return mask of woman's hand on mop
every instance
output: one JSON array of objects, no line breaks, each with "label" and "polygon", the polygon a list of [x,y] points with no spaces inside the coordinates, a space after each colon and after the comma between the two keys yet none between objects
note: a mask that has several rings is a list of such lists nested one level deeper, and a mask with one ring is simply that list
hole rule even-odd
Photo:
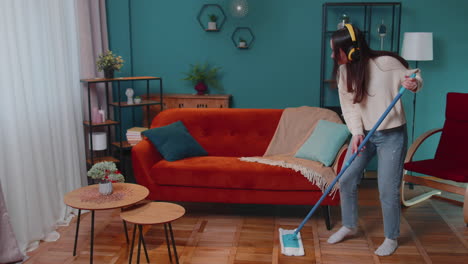
[{"label": "woman's hand on mop", "polygon": [[418,86],[417,80],[414,78],[410,78],[409,76],[405,76],[406,79],[402,82],[402,86],[407,89],[411,91],[411,92],[415,92],[417,90]]},{"label": "woman's hand on mop", "polygon": [[[357,152],[359,145],[363,142],[364,138],[364,136],[362,135],[354,135],[352,139],[352,152],[353,154]],[[360,151],[360,152],[364,151],[366,147],[364,146]],[[360,156],[360,154],[357,155]]]}]

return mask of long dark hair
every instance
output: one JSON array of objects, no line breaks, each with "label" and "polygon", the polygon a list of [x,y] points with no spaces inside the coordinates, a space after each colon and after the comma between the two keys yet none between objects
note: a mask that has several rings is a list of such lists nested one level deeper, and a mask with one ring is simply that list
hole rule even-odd
[{"label": "long dark hair", "polygon": [[[368,68],[369,59],[381,56],[391,56],[397,59],[408,69],[408,62],[404,59],[395,53],[387,51],[378,51],[370,49],[361,31],[357,27],[353,26],[359,48],[360,59],[346,64],[347,86],[347,92],[354,92],[354,103],[358,103],[362,101],[367,92]],[[340,58],[340,48],[347,54],[353,47],[351,37],[347,28],[345,28],[338,30],[333,33],[331,38],[332,40],[334,60],[334,66],[332,75],[334,80],[336,80],[339,66],[337,62]]]}]

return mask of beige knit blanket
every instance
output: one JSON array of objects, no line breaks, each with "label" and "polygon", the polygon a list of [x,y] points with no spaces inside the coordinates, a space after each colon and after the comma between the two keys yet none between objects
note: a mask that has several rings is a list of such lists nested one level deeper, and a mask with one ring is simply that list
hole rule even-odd
[{"label": "beige knit blanket", "polygon": [[[330,167],[326,167],[320,162],[304,159],[294,157],[295,154],[310,136],[319,120],[325,120],[342,124],[342,122],[338,115],[333,111],[323,108],[302,106],[304,107],[286,108],[281,117],[275,133],[264,155],[259,157],[241,157],[240,160],[250,162],[255,162],[277,166],[288,168],[298,171],[312,183],[324,191],[328,186],[336,177],[336,162]],[[346,150],[347,146],[343,146],[337,156]],[[337,184],[330,193],[332,196],[337,189]]]}]

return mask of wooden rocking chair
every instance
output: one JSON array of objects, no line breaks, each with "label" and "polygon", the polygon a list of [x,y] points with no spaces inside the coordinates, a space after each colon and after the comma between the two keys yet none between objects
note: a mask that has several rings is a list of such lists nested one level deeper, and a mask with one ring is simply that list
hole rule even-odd
[{"label": "wooden rocking chair", "polygon": [[[430,130],[423,134],[412,144],[407,153],[405,161],[401,195],[402,203],[405,206],[410,206],[425,200],[434,195],[441,195],[440,190],[458,194],[464,196],[464,202],[463,209],[465,222],[468,227],[468,188],[455,186],[437,181],[437,179],[449,180],[464,183],[468,182],[468,94],[462,93],[447,93],[446,118],[443,128]],[[413,156],[421,144],[428,138],[438,132],[442,132],[440,140],[434,158],[432,159],[417,161],[413,161]],[[404,199],[405,182],[426,186],[437,189],[408,200]],[[430,176],[426,177],[412,176],[407,174],[408,170],[414,172]]]}]

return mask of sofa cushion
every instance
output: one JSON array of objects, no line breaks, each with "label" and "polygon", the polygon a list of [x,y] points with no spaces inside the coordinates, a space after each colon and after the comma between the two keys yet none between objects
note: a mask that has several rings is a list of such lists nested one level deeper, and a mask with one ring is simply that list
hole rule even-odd
[{"label": "sofa cushion", "polygon": [[321,190],[311,183],[301,174],[290,169],[258,163],[240,161],[237,157],[205,156],[207,157],[199,157],[189,158],[173,162],[169,162],[162,160],[155,164],[151,170],[151,178],[159,185],[189,186],[196,187],[240,189],[273,190]]},{"label": "sofa cushion", "polygon": [[446,118],[440,140],[436,151],[435,158],[436,159],[451,161],[455,161],[461,164],[466,164],[468,161],[467,148],[468,150],[468,141],[466,139],[468,128],[468,109],[467,105],[468,97],[468,93],[447,93],[447,100],[445,117]]},{"label": "sofa cushion", "polygon": [[184,125],[180,120],[166,126],[150,129],[142,132],[143,135],[149,138],[149,139],[167,161],[174,161],[190,157],[206,156],[207,152],[203,148],[190,134]]},{"label": "sofa cushion", "polygon": [[444,179],[460,182],[468,182],[468,167],[462,166],[456,161],[441,160],[433,159],[409,162],[404,164],[404,168],[409,171],[415,172]]},{"label": "sofa cushion", "polygon": [[325,120],[319,120],[318,124],[310,136],[300,148],[295,155],[295,157],[312,160],[320,162],[326,166],[330,166],[334,161],[338,152],[348,138],[350,133],[346,125],[332,122]]}]

